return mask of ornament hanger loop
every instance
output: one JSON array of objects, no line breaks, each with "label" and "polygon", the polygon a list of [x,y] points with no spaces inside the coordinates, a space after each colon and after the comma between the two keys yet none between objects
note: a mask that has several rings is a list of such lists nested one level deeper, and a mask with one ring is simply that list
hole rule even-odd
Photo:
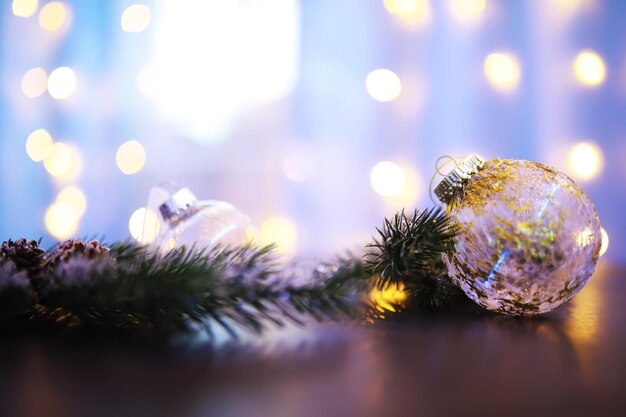
[{"label": "ornament hanger loop", "polygon": [[449,172],[443,171],[445,167],[453,163],[453,168],[459,165],[459,160],[463,160],[465,157],[456,157],[449,155],[442,155],[436,160],[435,165],[435,171],[432,176],[429,185],[429,196],[431,200],[435,205],[440,206],[444,206],[441,202],[434,198],[434,193],[433,195],[435,179],[439,176],[444,179]]}]

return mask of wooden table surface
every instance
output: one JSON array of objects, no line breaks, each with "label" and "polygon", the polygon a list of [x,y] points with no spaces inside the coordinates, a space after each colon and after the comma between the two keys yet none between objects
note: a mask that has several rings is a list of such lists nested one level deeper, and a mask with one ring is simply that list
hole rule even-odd
[{"label": "wooden table surface", "polygon": [[71,341],[58,337],[37,338],[13,335],[0,338],[0,416],[108,416],[314,416],[464,416],[485,415],[508,416],[626,416],[626,270],[601,263],[588,286],[568,305],[537,319],[518,319],[490,314],[471,308],[435,314],[413,314],[371,325],[331,324],[294,332],[276,332],[266,338],[232,348],[213,348],[204,344],[163,347],[89,337]]}]

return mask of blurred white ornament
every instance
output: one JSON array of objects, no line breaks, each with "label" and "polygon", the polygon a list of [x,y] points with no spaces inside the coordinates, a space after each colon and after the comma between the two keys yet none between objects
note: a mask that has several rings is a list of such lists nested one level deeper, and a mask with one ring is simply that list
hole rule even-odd
[{"label": "blurred white ornament", "polygon": [[214,200],[199,201],[193,193],[186,187],[171,193],[164,187],[155,187],[151,192],[146,212],[158,213],[158,219],[145,219],[141,236],[149,235],[157,237],[152,242],[153,246],[164,252],[174,248],[184,246],[188,248],[193,246],[198,249],[212,248],[217,245],[236,246],[245,244],[250,239],[251,221],[245,214],[227,202]]}]

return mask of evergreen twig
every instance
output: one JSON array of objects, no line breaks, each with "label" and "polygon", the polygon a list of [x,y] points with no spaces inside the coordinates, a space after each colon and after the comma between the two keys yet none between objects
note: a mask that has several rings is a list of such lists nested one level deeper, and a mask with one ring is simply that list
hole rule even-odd
[{"label": "evergreen twig", "polygon": [[460,292],[447,275],[447,270],[442,260],[442,254],[452,250],[455,231],[442,209],[432,209],[421,211],[416,210],[408,216],[403,210],[390,219],[385,219],[382,228],[377,228],[378,235],[368,247],[369,251],[364,259],[371,275],[377,275],[377,289],[382,290],[392,285],[403,287],[409,298],[407,303],[418,307],[437,308],[450,304],[456,299]]},{"label": "evergreen twig", "polygon": [[[361,315],[368,295],[375,286],[379,292],[395,284],[409,297],[408,304],[424,307],[440,307],[449,303],[460,293],[447,276],[441,254],[452,249],[454,231],[442,210],[432,209],[406,215],[404,211],[385,221],[363,261],[351,255],[331,263],[292,268],[278,267],[273,246],[216,247],[210,250],[183,247],[171,250],[163,255],[131,241],[116,242],[107,248],[97,242],[68,241],[44,255],[35,241],[4,242],[0,266],[0,324],[28,318],[27,323],[48,323],[58,327],[102,328],[168,334],[193,330],[203,326],[211,336],[216,324],[235,338],[242,328],[258,335],[270,325],[281,326],[288,322],[303,324],[309,318],[321,320]],[[367,318],[387,316],[387,311],[370,303],[370,309],[365,312]],[[405,304],[393,300],[386,303],[396,312]]]},{"label": "evergreen twig", "polygon": [[[161,255],[132,242],[121,242],[110,245],[109,256],[94,258],[75,256],[46,270],[35,280],[38,295],[37,304],[30,313],[30,321],[45,321],[64,326],[94,327],[165,333],[170,334],[216,323],[235,338],[241,328],[259,334],[270,324],[281,326],[287,322],[303,323],[308,316],[318,320],[334,319],[355,314],[359,307],[361,288],[366,285],[360,260],[350,257],[331,265],[321,265],[313,271],[306,271],[307,282],[296,285],[289,269],[277,268],[273,246],[260,247],[246,246],[234,248],[219,248],[209,251],[182,247]],[[324,273],[319,272],[320,268],[326,268]]]}]

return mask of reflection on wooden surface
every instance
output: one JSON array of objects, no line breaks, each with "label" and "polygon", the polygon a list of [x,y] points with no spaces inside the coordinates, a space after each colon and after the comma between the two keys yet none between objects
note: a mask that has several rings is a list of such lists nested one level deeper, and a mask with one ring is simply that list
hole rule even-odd
[{"label": "reflection on wooden surface", "polygon": [[545,316],[526,320],[495,315],[469,305],[453,311],[430,314],[411,314],[369,325],[321,325],[307,331],[273,333],[267,340],[251,340],[244,346],[215,349],[204,346],[156,347],[92,337],[69,341],[65,338],[4,337],[0,343],[0,416],[156,416],[167,415],[200,416],[309,416],[496,415],[500,416],[577,415],[620,415],[626,404],[624,392],[626,380],[626,271],[602,266],[574,302]]}]

